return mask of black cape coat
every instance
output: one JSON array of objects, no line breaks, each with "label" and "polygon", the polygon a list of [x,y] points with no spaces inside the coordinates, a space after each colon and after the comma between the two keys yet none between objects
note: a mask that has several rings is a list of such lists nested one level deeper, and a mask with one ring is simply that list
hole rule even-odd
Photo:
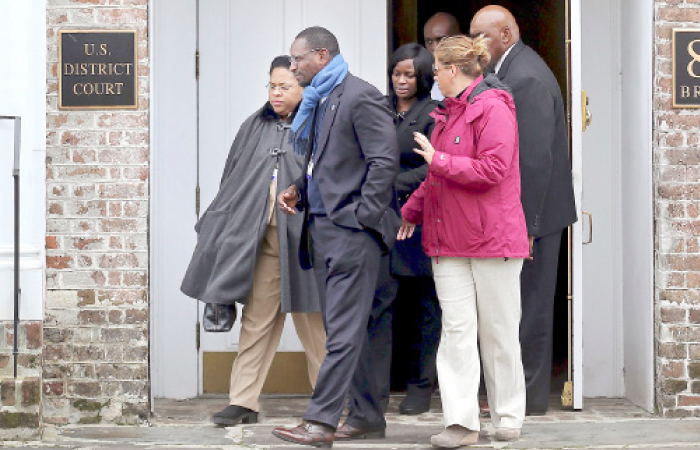
[{"label": "black cape coat", "polygon": [[[225,304],[246,303],[251,292],[254,269],[260,244],[266,231],[270,184],[275,166],[278,159],[277,194],[300,176],[304,156],[295,154],[289,138],[291,134],[288,122],[282,122],[268,103],[245,121],[236,135],[227,159],[219,191],[195,227],[198,234],[197,244],[181,286],[182,293],[206,303]],[[297,258],[303,217],[300,213],[292,216],[276,212],[280,254],[281,284],[281,312],[314,312],[320,310],[318,296],[313,272],[302,270]]]}]

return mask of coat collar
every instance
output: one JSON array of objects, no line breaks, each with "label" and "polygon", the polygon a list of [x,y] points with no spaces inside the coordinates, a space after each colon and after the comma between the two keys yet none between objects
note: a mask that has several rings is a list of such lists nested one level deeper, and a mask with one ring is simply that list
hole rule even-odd
[{"label": "coat collar", "polygon": [[[267,121],[278,121],[282,118],[275,112],[271,105],[269,101],[260,109],[259,114],[260,118]],[[299,108],[299,103],[293,111],[289,116],[287,120],[288,124],[292,122]]]},{"label": "coat collar", "polygon": [[[429,94],[423,98],[414,103],[408,111],[406,111],[402,119],[397,117],[395,118],[395,122],[397,130],[409,125],[417,120],[420,116],[424,114],[424,109],[432,106],[431,110],[435,108],[438,105],[432,99]],[[392,105],[394,112],[395,114],[395,107],[396,106]]]},{"label": "coat collar", "polygon": [[462,113],[466,108],[469,101],[469,97],[470,95],[484,79],[483,75],[480,75],[457,97],[445,99],[445,108],[439,108],[432,112],[431,115],[436,121],[447,122],[447,115],[456,115]]},{"label": "coat collar", "polygon": [[525,44],[520,40],[515,44],[514,44],[510,52],[507,56],[503,62],[497,75],[500,79],[504,79],[504,78],[508,72],[511,63],[525,47]]}]

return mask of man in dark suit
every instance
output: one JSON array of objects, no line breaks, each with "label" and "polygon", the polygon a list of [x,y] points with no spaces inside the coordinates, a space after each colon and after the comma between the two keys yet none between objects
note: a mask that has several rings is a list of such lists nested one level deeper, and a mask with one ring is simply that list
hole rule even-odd
[{"label": "man in dark suit", "polygon": [[521,276],[522,316],[520,327],[520,337],[527,392],[527,414],[537,415],[546,413],[550,388],[554,299],[560,246],[563,231],[577,220],[568,147],[568,127],[560,88],[554,75],[541,57],[521,40],[518,26],[512,14],[501,6],[491,5],[480,10],[471,21],[470,34],[484,34],[490,38],[489,48],[493,71],[511,88],[515,103],[519,132],[521,184],[522,190],[521,198],[530,239],[531,260],[524,263]]},{"label": "man in dark suit", "polygon": [[308,245],[301,245],[300,256],[303,265],[313,266],[318,285],[327,336],[327,355],[321,367],[313,395],[301,425],[293,428],[280,427],[272,431],[275,436],[297,444],[331,447],[368,331],[367,327],[380,268],[381,254],[393,246],[400,220],[389,206],[394,199],[392,186],[398,171],[399,155],[395,131],[388,103],[376,88],[349,73],[334,35],[322,27],[310,27],[298,34],[290,49],[291,70],[306,91],[292,128],[296,133],[296,148],[306,154],[306,170],[303,176],[278,196],[279,207],[286,213],[295,214],[297,207],[305,213],[304,230]]}]

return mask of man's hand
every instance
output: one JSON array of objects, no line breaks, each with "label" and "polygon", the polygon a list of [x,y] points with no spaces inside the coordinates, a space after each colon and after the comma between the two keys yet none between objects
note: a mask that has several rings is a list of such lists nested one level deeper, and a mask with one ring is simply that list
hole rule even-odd
[{"label": "man's hand", "polygon": [[397,234],[397,240],[401,241],[409,238],[413,235],[416,225],[409,222],[402,218],[402,224]]},{"label": "man's hand", "polygon": [[277,197],[278,206],[285,214],[297,214],[296,205],[299,199],[299,192],[296,185],[290,185],[288,188],[281,192]]},{"label": "man's hand", "polygon": [[414,140],[421,148],[420,150],[415,148],[414,147],[413,151],[423,157],[429,166],[431,164],[435,150],[426,136],[418,132],[414,132]]},{"label": "man's hand", "polygon": [[528,236],[529,244],[529,260],[533,260],[534,258],[534,241],[535,237],[531,235]]}]

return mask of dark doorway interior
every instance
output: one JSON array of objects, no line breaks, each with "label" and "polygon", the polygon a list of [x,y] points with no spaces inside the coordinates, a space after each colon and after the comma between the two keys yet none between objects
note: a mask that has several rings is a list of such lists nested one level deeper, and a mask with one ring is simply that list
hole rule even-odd
[{"label": "dark doorway interior", "polygon": [[[539,53],[548,64],[559,81],[565,101],[567,101],[566,88],[566,23],[565,0],[467,0],[459,2],[452,0],[391,0],[391,11],[392,23],[389,47],[390,52],[405,43],[414,42],[423,43],[423,25],[430,16],[439,11],[449,12],[459,19],[462,33],[468,33],[471,19],[480,8],[490,4],[499,4],[509,9],[515,16],[520,28],[522,40]],[[568,235],[564,233],[561,246],[555,304],[554,337],[551,393],[559,395],[567,378],[568,346]],[[408,354],[408,349],[401,344],[407,342],[405,329],[402,325],[406,312],[401,310],[400,305],[395,308],[394,325],[394,354],[392,360],[392,391],[405,391]]]}]

